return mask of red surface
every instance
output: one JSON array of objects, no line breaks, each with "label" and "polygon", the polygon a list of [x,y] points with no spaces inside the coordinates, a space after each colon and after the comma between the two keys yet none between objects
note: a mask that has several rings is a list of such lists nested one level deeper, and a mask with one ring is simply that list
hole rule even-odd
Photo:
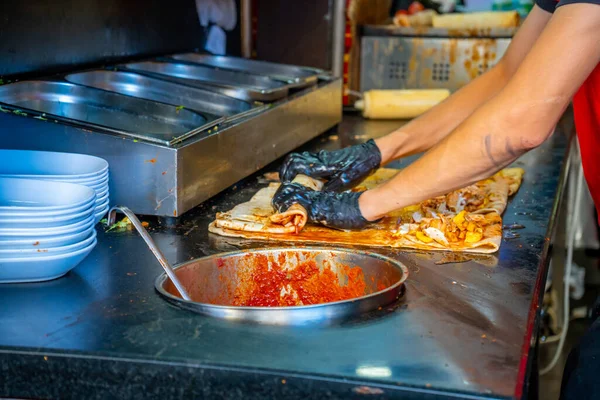
[{"label": "red surface", "polygon": [[579,142],[584,173],[591,194],[597,209],[600,210],[600,63],[587,79],[574,97],[573,102],[576,129]]}]

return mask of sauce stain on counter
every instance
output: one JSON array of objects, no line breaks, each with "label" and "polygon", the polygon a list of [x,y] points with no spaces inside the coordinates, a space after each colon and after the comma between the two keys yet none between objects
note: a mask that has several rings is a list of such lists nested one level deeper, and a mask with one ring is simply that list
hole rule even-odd
[{"label": "sauce stain on counter", "polygon": [[465,60],[463,64],[464,67],[471,80],[475,79],[478,76],[490,69],[496,62],[497,52],[496,54],[497,46],[497,42],[493,39],[483,39],[477,40],[472,44],[470,51],[468,48],[465,52],[466,56],[470,55],[470,57]]}]

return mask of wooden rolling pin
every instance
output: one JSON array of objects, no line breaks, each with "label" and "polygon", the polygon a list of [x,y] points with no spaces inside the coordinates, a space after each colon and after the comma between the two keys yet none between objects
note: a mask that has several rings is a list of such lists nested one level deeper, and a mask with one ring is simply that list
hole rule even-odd
[{"label": "wooden rolling pin", "polygon": [[498,28],[507,28],[518,27],[520,21],[519,14],[515,11],[508,11],[506,12],[475,12],[471,13],[436,15],[432,17],[432,24],[435,28],[458,29],[475,29]]},{"label": "wooden rolling pin", "polygon": [[371,90],[363,93],[363,98],[355,102],[355,107],[362,111],[363,117],[371,119],[409,119],[414,118],[422,114],[448,97],[451,93],[446,89],[420,89],[418,90]]}]

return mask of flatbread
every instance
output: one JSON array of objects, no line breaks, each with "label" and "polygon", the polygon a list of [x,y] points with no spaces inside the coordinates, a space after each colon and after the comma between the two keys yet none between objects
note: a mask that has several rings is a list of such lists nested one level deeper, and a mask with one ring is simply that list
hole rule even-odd
[{"label": "flatbread", "polygon": [[516,193],[521,184],[524,173],[524,170],[521,168],[506,168],[498,173],[507,181],[509,189],[508,192],[508,196],[511,196]]},{"label": "flatbread", "polygon": [[[224,236],[250,239],[304,243],[329,243],[333,244],[451,251],[473,253],[494,253],[500,248],[502,234],[502,213],[506,207],[510,190],[516,191],[521,182],[524,171],[517,168],[502,171],[490,178],[454,192],[391,213],[379,221],[361,230],[344,231],[307,223],[307,212],[301,207],[292,207],[284,213],[276,214],[271,205],[271,200],[280,183],[272,183],[258,192],[249,202],[238,205],[228,212],[217,214],[217,218],[209,227],[210,232]],[[354,189],[361,191],[370,189],[394,177],[399,170],[381,168]],[[297,182],[320,191],[323,183],[302,175]]]},{"label": "flatbread", "polygon": [[[216,214],[216,226],[222,228],[234,231],[249,232],[266,232],[278,234],[297,234],[303,229],[308,220],[308,213],[303,207],[297,204],[292,206],[283,213],[277,213],[272,206],[271,201],[281,183],[271,183],[269,186],[258,191],[248,202],[237,205],[231,211]],[[321,190],[323,185],[321,181],[302,175],[298,175],[292,182],[301,184],[315,190]]]}]

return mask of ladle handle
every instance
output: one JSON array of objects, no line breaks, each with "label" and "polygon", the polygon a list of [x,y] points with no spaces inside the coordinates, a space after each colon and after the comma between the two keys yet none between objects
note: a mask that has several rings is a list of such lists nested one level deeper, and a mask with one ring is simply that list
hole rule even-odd
[{"label": "ladle handle", "polygon": [[116,211],[118,210],[125,214],[142,237],[169,277],[179,292],[183,299],[187,300],[191,300],[186,290],[177,277],[170,264],[155,243],[147,231],[133,212],[128,208],[124,206],[113,206],[108,214],[107,223],[108,227],[112,225],[116,222]]}]

